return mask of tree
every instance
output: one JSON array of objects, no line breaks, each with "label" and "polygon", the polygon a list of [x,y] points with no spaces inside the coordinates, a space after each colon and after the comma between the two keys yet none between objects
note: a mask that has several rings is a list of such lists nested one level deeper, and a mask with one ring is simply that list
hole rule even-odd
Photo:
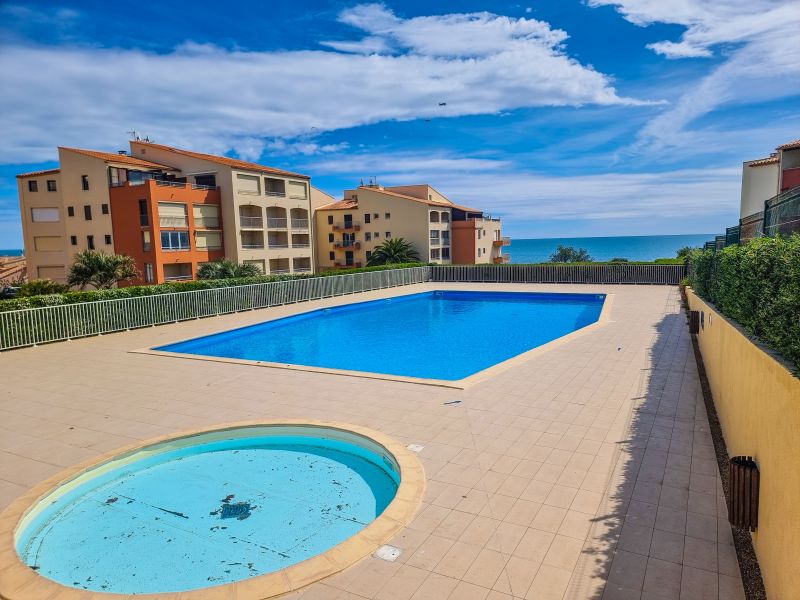
[{"label": "tree", "polygon": [[586,249],[578,249],[568,246],[559,245],[554,253],[550,257],[550,262],[559,263],[584,262],[589,262],[592,260]]},{"label": "tree", "polygon": [[626,263],[630,261],[626,258],[618,257],[614,257],[616,258],[612,258],[610,262],[615,263]]},{"label": "tree", "polygon": [[99,251],[87,250],[76,255],[75,260],[68,273],[67,281],[70,286],[76,286],[84,289],[87,285],[91,285],[98,289],[107,289],[120,282],[138,278],[140,275],[133,258],[129,256],[120,254],[108,254]]},{"label": "tree", "polygon": [[219,260],[202,264],[198,269],[197,275],[199,279],[212,280],[251,277],[263,274],[256,264],[248,263],[237,264],[236,262],[226,259],[219,259]]},{"label": "tree", "polygon": [[680,258],[687,259],[696,248],[695,248],[687,246],[680,248],[677,252],[677,258]]},{"label": "tree", "polygon": [[419,255],[412,245],[403,238],[392,238],[385,241],[373,251],[371,257],[367,262],[367,266],[372,266],[415,262],[419,261]]}]

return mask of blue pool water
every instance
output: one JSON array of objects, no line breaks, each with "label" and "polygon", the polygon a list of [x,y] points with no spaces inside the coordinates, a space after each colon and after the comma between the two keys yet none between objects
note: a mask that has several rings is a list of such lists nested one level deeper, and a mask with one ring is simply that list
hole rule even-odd
[{"label": "blue pool water", "polygon": [[319,310],[161,347],[156,350],[190,354],[445,380],[458,380],[593,323],[599,318],[605,296],[596,294],[569,294],[451,291],[436,291]]},{"label": "blue pool water", "polygon": [[17,549],[24,561],[42,575],[70,587],[127,594],[181,591],[223,584],[282,569],[324,551],[358,532],[383,512],[396,493],[400,476],[385,458],[361,445],[318,435],[266,435],[257,432],[248,437],[200,442],[162,452],[143,451],[136,461],[89,480],[53,502],[45,500],[46,507],[18,534]]}]

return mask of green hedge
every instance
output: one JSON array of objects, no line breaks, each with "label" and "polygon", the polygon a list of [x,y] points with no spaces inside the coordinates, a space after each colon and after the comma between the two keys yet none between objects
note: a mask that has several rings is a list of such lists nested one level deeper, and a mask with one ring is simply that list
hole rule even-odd
[{"label": "green hedge", "polygon": [[794,365],[796,373],[800,367],[800,235],[796,234],[789,238],[759,238],[741,246],[730,246],[720,251],[698,250],[692,253],[689,283],[699,296],[712,303],[724,314],[737,322],[749,332],[773,348]]},{"label": "green hedge", "polygon": [[69,292],[36,296],[22,297],[0,301],[0,312],[4,312],[32,308],[136,297],[196,291],[197,290],[211,289],[315,277],[323,277],[356,273],[425,266],[422,262],[326,271],[315,274],[302,274],[268,275],[253,277],[218,280],[201,280],[99,290]]}]

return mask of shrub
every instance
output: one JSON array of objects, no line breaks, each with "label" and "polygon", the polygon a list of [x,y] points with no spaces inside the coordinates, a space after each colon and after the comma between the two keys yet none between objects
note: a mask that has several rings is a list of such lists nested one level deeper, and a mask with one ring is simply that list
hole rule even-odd
[{"label": "shrub", "polygon": [[234,261],[227,259],[219,259],[219,260],[202,264],[198,269],[197,275],[199,279],[210,280],[228,279],[259,276],[262,272],[257,265],[250,263],[246,263],[238,264]]},{"label": "shrub", "polygon": [[789,238],[757,238],[742,246],[729,246],[720,251],[708,250],[694,250],[690,256],[690,284],[699,296],[712,303],[724,314],[737,322],[750,334],[762,340],[781,354],[796,367],[800,367],[800,235],[796,234]]},{"label": "shrub", "polygon": [[55,282],[49,279],[37,279],[20,284],[19,296],[32,296],[53,294],[57,294],[65,292],[69,289],[68,286]]},{"label": "shrub", "polygon": [[91,285],[97,289],[107,289],[120,282],[133,280],[139,276],[134,259],[130,256],[119,254],[107,254],[101,251],[87,250],[77,254],[74,262],[70,268],[66,279],[70,285],[83,289],[87,285]]},{"label": "shrub", "polygon": [[554,253],[550,257],[550,262],[557,263],[589,262],[592,260],[586,249],[578,249],[568,246],[559,245]]}]

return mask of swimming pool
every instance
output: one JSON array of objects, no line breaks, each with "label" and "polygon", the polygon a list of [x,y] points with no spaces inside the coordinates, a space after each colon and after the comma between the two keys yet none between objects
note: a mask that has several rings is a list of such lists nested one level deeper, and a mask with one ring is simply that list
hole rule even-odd
[{"label": "swimming pool", "polygon": [[358,533],[383,513],[398,493],[401,469],[393,454],[372,439],[346,430],[304,425],[270,425],[211,431],[145,447],[97,466],[47,494],[23,519],[16,533],[16,552],[32,570],[63,585],[86,590],[131,594],[184,591],[221,585],[281,570],[324,552]]},{"label": "swimming pool", "polygon": [[158,351],[394,375],[408,377],[454,381],[459,380],[591,324],[599,319],[605,298],[603,294],[567,294],[512,292],[433,291],[318,310],[156,348]]}]

